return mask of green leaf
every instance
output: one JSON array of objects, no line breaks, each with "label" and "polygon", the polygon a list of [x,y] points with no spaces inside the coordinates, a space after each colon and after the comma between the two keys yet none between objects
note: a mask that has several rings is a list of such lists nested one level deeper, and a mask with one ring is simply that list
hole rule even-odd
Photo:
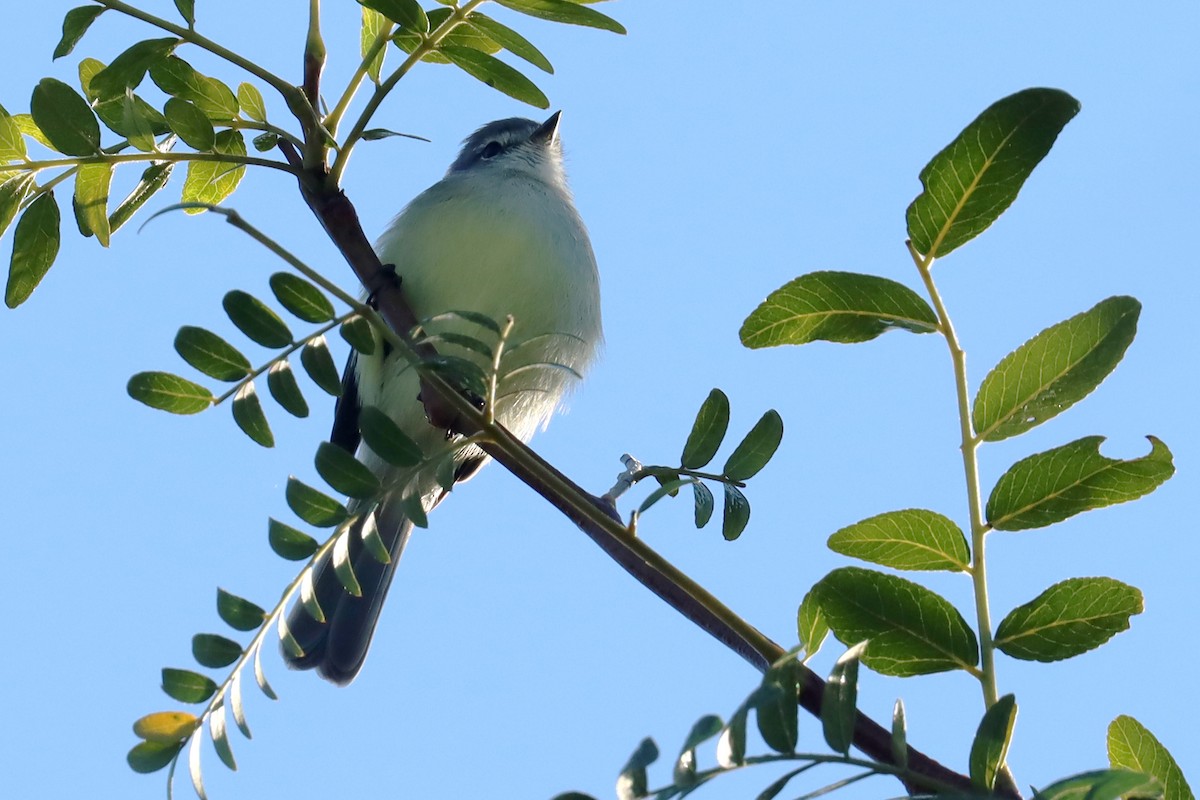
[{"label": "green leaf", "polygon": [[52,58],[55,60],[71,53],[95,20],[106,8],[94,5],[73,8],[66,13],[62,26],[62,36],[55,48]]},{"label": "green leaf", "polygon": [[997,530],[1018,530],[1043,527],[1089,510],[1130,501],[1151,492],[1174,474],[1171,451],[1158,439],[1150,435],[1151,452],[1146,456],[1125,461],[1103,457],[1098,450],[1105,437],[1090,436],[1017,462],[999,479],[988,500],[986,514],[989,523]]},{"label": "green leaf", "polygon": [[753,699],[759,733],[768,746],[780,753],[794,753],[798,740],[798,729],[799,665],[794,661],[789,660],[768,670]]},{"label": "green leaf", "polygon": [[271,549],[282,558],[295,561],[308,559],[319,547],[318,542],[312,537],[290,526],[271,518],[269,522],[268,538]]},{"label": "green leaf", "polygon": [[169,744],[147,741],[142,741],[131,749],[127,755],[127,762],[132,770],[141,774],[149,774],[162,769],[173,761],[183,747],[182,742]]},{"label": "green leaf", "polygon": [[73,206],[80,229],[90,235],[94,234],[101,246],[108,247],[110,239],[110,230],[107,207],[109,192],[113,171],[113,164],[80,164],[76,174]]},{"label": "green leaf", "polygon": [[1115,768],[1126,768],[1150,775],[1162,786],[1164,800],[1194,800],[1194,794],[1177,762],[1171,754],[1151,732],[1133,717],[1122,715],[1113,720],[1108,727],[1107,746],[1110,765]]},{"label": "green leaf", "polygon": [[285,495],[288,506],[301,520],[319,528],[334,527],[346,518],[347,512],[341,503],[293,477],[289,477]]},{"label": "green leaf", "polygon": [[537,86],[519,71],[490,55],[471,48],[454,45],[442,45],[438,51],[460,69],[489,86],[515,99],[540,109],[549,108],[549,100]]},{"label": "green leaf", "polygon": [[176,8],[187,24],[189,28],[194,28],[195,23],[194,8],[194,0],[174,0]]},{"label": "green leaf", "polygon": [[[189,161],[182,193],[182,201],[217,205],[233,193],[244,176],[246,169],[245,165],[234,162],[214,161]],[[216,134],[213,151],[222,154],[240,156],[246,156],[245,143],[241,132],[236,130],[223,130]],[[186,213],[202,213],[204,209],[188,208]]]},{"label": "green leaf", "polygon": [[80,86],[85,98],[90,102],[94,102],[98,101],[98,97],[91,88],[91,82],[95,76],[106,68],[106,64],[94,58],[84,58],[80,60],[77,69]]},{"label": "green leaf", "polygon": [[1122,769],[1109,769],[1082,773],[1056,782],[1035,793],[1036,800],[1116,800],[1123,797],[1151,800],[1162,796],[1162,787],[1158,785],[1152,777],[1146,774]]},{"label": "green leaf", "polygon": [[23,173],[11,177],[0,184],[0,236],[2,236],[17,214],[21,204],[37,185],[33,174]]},{"label": "green leaf", "polygon": [[662,484],[643,500],[636,512],[639,516],[648,510],[663,498],[669,495],[673,497],[677,495],[680,489],[689,484],[698,483],[697,479],[691,477],[671,479]]},{"label": "green leaf", "polygon": [[356,499],[370,499],[382,491],[379,480],[370,469],[345,450],[329,442],[323,442],[319,445],[315,458],[315,464],[318,474],[336,491]]},{"label": "green leaf", "polygon": [[218,588],[217,593],[217,608],[218,614],[222,620],[236,630],[245,632],[255,630],[261,626],[266,617],[266,612],[259,606],[245,599]]},{"label": "green leaf", "polygon": [[[120,127],[127,131],[126,136],[132,145],[143,152],[153,152],[157,149],[156,136],[156,124],[160,122],[166,127],[165,119],[141,99],[132,94],[132,90],[126,90],[125,96],[120,98],[122,118]],[[107,104],[100,104],[97,108],[97,114]],[[107,125],[115,130],[115,126],[106,121]]]},{"label": "green leaf", "polygon": [[846,644],[869,640],[870,648],[862,657],[863,663],[883,674],[905,677],[973,667],[978,663],[979,651],[975,634],[954,606],[941,596],[918,584],[895,576],[855,567],[845,567],[833,570],[814,586],[813,590],[829,626],[839,640]]},{"label": "green leaf", "polygon": [[827,680],[823,693],[820,712],[824,738],[833,751],[847,755],[851,746],[857,714],[857,683],[859,662],[868,642],[859,642],[839,657]]},{"label": "green leaf", "polygon": [[962,572],[969,569],[970,556],[965,535],[953,521],[935,512],[918,509],[910,509],[879,514],[843,528],[829,536],[828,545],[833,552],[902,570],[942,570]]},{"label": "green leaf", "polygon": [[198,703],[203,702],[212,696],[217,689],[217,685],[211,678],[192,671],[168,668],[163,668],[162,673],[162,688],[164,692],[174,699],[186,703]]},{"label": "green leaf", "polygon": [[1054,585],[1029,602],[1015,609],[1007,615],[997,628],[995,642],[1000,650],[1015,658],[1048,662],[1072,657],[1097,648],[1117,633],[1128,629],[1131,616],[1143,612],[1143,597],[1138,589],[1111,578],[1094,577],[1068,579]]},{"label": "green leaf", "polygon": [[681,455],[681,466],[686,469],[697,470],[708,464],[715,455],[721,444],[727,431],[730,409],[728,398],[719,388],[713,388],[699,410]]},{"label": "green leaf", "polygon": [[380,409],[374,406],[364,406],[360,411],[358,423],[364,441],[376,455],[394,466],[407,467],[416,465],[423,457],[420,447],[398,427],[394,421]]},{"label": "green leaf", "polygon": [[324,336],[320,335],[310,340],[303,348],[301,352],[301,363],[307,373],[314,382],[329,395],[339,398],[343,392],[341,381],[336,365],[333,360]]},{"label": "green leaf", "polygon": [[736,540],[747,526],[750,515],[750,506],[744,495],[737,487],[727,483],[723,484],[724,498],[722,529],[722,535],[728,541]]},{"label": "green leaf", "polygon": [[1054,417],[1091,393],[1116,367],[1135,336],[1141,305],[1135,298],[1118,296],[1106,299],[1091,309],[1043,331],[1003,359],[985,378],[975,399],[972,416],[977,435],[985,441],[997,441],[1020,434]]},{"label": "green leaf", "polygon": [[196,634],[192,640],[192,650],[193,656],[198,663],[203,666],[217,669],[225,667],[237,661],[243,652],[240,644],[226,637],[215,634]]},{"label": "green leaf", "polygon": [[232,402],[232,415],[239,428],[253,441],[261,446],[269,448],[274,446],[274,439],[253,382],[249,381],[237,389]]},{"label": "green leaf", "polygon": [[406,517],[412,522],[414,526],[421,528],[428,528],[427,514],[421,496],[417,494],[409,494],[402,499],[401,507],[403,508]]},{"label": "green leaf", "polygon": [[254,296],[240,290],[232,290],[225,295],[222,302],[223,308],[236,327],[249,338],[262,346],[274,349],[286,347],[292,343],[292,335],[287,326],[277,314]]},{"label": "green leaf", "polygon": [[908,763],[908,752],[905,709],[902,699],[897,699],[894,705],[891,732],[891,749],[895,765],[902,769],[907,769]]},{"label": "green leaf", "polygon": [[33,139],[43,146],[53,150],[53,145],[40,129],[29,114],[18,114],[11,117],[23,135]]},{"label": "green leaf", "polygon": [[174,346],[177,352],[187,363],[206,375],[218,380],[232,382],[246,378],[251,372],[251,365],[247,358],[235,348],[216,334],[202,328],[191,326],[184,326],[179,329],[174,341]]},{"label": "green leaf", "polygon": [[339,332],[344,340],[362,355],[370,356],[376,351],[376,340],[369,322],[360,316],[354,316],[347,320],[340,328]]},{"label": "green leaf", "polygon": [[309,408],[300,389],[290,364],[286,361],[278,361],[269,368],[267,376],[269,392],[278,404],[289,413],[298,418],[306,418],[309,413]]},{"label": "green leaf", "polygon": [[1079,102],[1066,93],[1056,89],[1034,88],[1020,91],[993,104],[973,121],[923,168],[920,174],[923,191],[909,206],[906,215],[908,234],[916,250],[928,257],[943,257],[987,228],[1011,205],[1031,172],[1050,150],[1061,130],[1080,110]]},{"label": "green leaf", "polygon": [[797,627],[799,644],[804,648],[806,661],[818,652],[829,632],[829,627],[822,612],[815,591],[809,590],[803,599],[797,611]]},{"label": "green leaf", "polygon": [[653,739],[645,738],[630,757],[617,779],[616,792],[618,800],[634,800],[645,797],[648,792],[647,767],[658,759],[659,751]]},{"label": "green leaf", "polygon": [[478,12],[473,12],[468,19],[469,23],[480,30],[486,36],[504,49],[549,74],[553,74],[554,70],[552,65],[543,53],[524,37],[514,30]]},{"label": "green leaf", "polygon": [[252,142],[256,151],[264,153],[269,151],[275,148],[281,139],[276,133],[268,132],[255,136]]},{"label": "green leaf", "polygon": [[555,22],[586,26],[622,34],[627,32],[624,26],[615,20],[590,8],[565,0],[496,0],[499,4],[524,14]]},{"label": "green leaf", "polygon": [[126,198],[117,207],[110,216],[109,220],[110,232],[114,233],[121,227],[156,193],[167,184],[174,167],[172,163],[156,163],[147,168],[143,173],[139,182]]},{"label": "green leaf", "polygon": [[121,53],[106,67],[98,73],[89,81],[88,92],[95,99],[102,101],[122,97],[128,89],[135,89],[140,85],[151,66],[169,56],[182,41],[173,37],[160,39],[144,40],[131,46]]},{"label": "green leaf", "polygon": [[270,279],[271,289],[282,306],[307,323],[326,323],[334,317],[334,305],[322,291],[304,279],[289,272],[276,272]]},{"label": "green leaf", "polygon": [[13,248],[4,302],[10,308],[15,308],[26,301],[51,267],[58,254],[60,242],[60,213],[53,192],[47,192],[34,199],[23,212],[15,227]]},{"label": "green leaf", "polygon": [[[362,22],[360,36],[360,55],[365,58],[387,25],[387,20],[383,15],[364,6],[362,10]],[[367,74],[376,85],[380,84],[381,72],[386,52],[386,46],[379,49],[376,55],[367,66]]]},{"label": "green leaf", "polygon": [[677,785],[686,786],[694,782],[696,774],[696,749],[699,745],[721,733],[724,724],[720,717],[715,715],[705,715],[694,724],[682,747],[673,769],[673,780]]},{"label": "green leaf", "polygon": [[184,740],[197,728],[199,721],[195,715],[182,711],[168,711],[164,712],[154,712],[136,720],[133,725],[133,732],[140,738],[150,742],[162,744],[175,744]]},{"label": "green leaf", "polygon": [[96,156],[100,150],[100,133],[99,124],[87,101],[68,85],[53,78],[44,78],[36,85],[31,98],[31,116],[38,128],[57,151],[69,156]]},{"label": "green leaf", "polygon": [[779,414],[773,409],[764,414],[739,444],[727,460],[723,469],[723,475],[733,480],[744,481],[754,476],[768,463],[777,450],[783,436],[783,423]]},{"label": "green leaf", "polygon": [[381,13],[388,19],[410,32],[427,33],[430,28],[430,21],[425,12],[416,0],[359,0],[360,4]]},{"label": "green leaf", "polygon": [[985,713],[978,728],[971,747],[969,762],[969,769],[972,785],[990,794],[995,788],[997,778],[1005,763],[1017,715],[1017,709],[1014,695],[1008,694],[998,699]]},{"label": "green leaf", "polygon": [[27,151],[21,131],[17,123],[4,109],[0,107],[0,164],[18,160],[24,160],[27,156]]},{"label": "green leaf", "polygon": [[694,503],[694,516],[697,529],[702,528],[708,524],[714,511],[715,501],[712,493],[707,486],[697,480],[693,483]]},{"label": "green leaf", "polygon": [[153,408],[177,414],[194,414],[205,410],[213,404],[215,398],[209,390],[204,387],[173,374],[162,372],[140,372],[131,377],[127,385],[127,393],[134,399]]},{"label": "green leaf", "polygon": [[[452,46],[463,47],[490,54],[500,51],[500,45],[489,38],[478,28],[465,23],[459,25],[441,39],[439,47]],[[423,40],[418,34],[401,28],[393,35],[392,41],[401,49],[410,55]],[[447,7],[429,10],[428,16],[431,29],[436,30],[449,18],[452,12]],[[431,51],[421,59],[426,62],[448,64],[453,62],[437,51]]]},{"label": "green leaf", "polygon": [[233,91],[221,81],[201,74],[184,60],[172,55],[160,60],[150,67],[150,77],[167,94],[192,102],[213,120],[226,121],[234,119],[239,114],[239,105]]},{"label": "green leaf", "polygon": [[205,152],[212,151],[216,144],[216,133],[210,118],[191,102],[175,97],[170,97],[164,107],[164,115],[173,132],[188,145],[198,151]]},{"label": "green leaf", "polygon": [[245,116],[256,122],[265,123],[267,119],[264,99],[258,88],[248,82],[242,82],[238,86],[236,98]]},{"label": "green leaf", "polygon": [[718,765],[727,769],[745,764],[747,718],[750,708],[751,701],[757,695],[757,689],[735,712],[731,717],[728,724],[722,732],[717,744],[716,755]]},{"label": "green leaf", "polygon": [[819,340],[841,343],[856,343],[871,340],[890,330],[899,329],[917,333],[928,333],[937,330],[937,318],[933,311],[920,296],[903,284],[878,276],[832,271],[819,271],[800,276],[773,292],[745,320],[739,333],[741,342],[748,348],[759,348],[790,344],[803,344]]}]

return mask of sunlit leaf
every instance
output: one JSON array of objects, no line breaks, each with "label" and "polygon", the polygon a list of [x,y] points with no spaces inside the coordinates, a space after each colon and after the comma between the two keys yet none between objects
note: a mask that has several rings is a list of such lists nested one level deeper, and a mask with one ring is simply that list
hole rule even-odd
[{"label": "sunlit leaf", "polygon": [[905,708],[902,699],[897,699],[894,705],[891,730],[891,749],[895,765],[903,770],[908,767],[908,755],[907,732]]},{"label": "sunlit leaf", "polygon": [[1108,727],[1107,738],[1107,749],[1111,767],[1125,768],[1150,775],[1162,786],[1163,800],[1194,800],[1194,794],[1175,758],[1150,731],[1133,717],[1122,715],[1113,720]]},{"label": "sunlit leaf", "polygon": [[184,378],[166,372],[142,372],[131,377],[127,385],[127,393],[134,399],[151,407],[177,414],[194,414],[205,410],[211,406],[215,399],[208,389]]},{"label": "sunlit leaf", "polygon": [[238,115],[239,107],[236,97],[231,89],[219,80],[200,74],[184,60],[172,55],[160,60],[150,67],[150,77],[167,94],[192,102],[213,120],[224,121],[231,120]]},{"label": "sunlit leaf", "polygon": [[797,611],[797,627],[799,644],[804,648],[806,661],[818,652],[829,632],[829,626],[825,619],[814,591],[810,590],[803,599]]},{"label": "sunlit leaf", "polygon": [[925,256],[943,257],[987,228],[1011,205],[1031,172],[1050,150],[1061,130],[1080,110],[1079,102],[1066,93],[1056,89],[1034,88],[1020,91],[993,104],[973,121],[922,169],[920,175],[923,191],[909,206],[906,215],[909,236],[915,249]]},{"label": "sunlit leaf", "polygon": [[995,637],[995,646],[1010,656],[1026,660],[1055,661],[1075,656],[1098,647],[1117,633],[1128,629],[1131,616],[1143,612],[1143,597],[1138,589],[1111,578],[1092,577],[1068,579],[1054,585],[1029,602],[1011,611],[998,626]]},{"label": "sunlit leaf", "polygon": [[514,30],[478,12],[473,12],[468,19],[470,24],[480,29],[486,36],[506,50],[549,74],[553,74],[554,70],[546,56],[524,37]]},{"label": "sunlit leaf", "polygon": [[909,509],[879,514],[841,529],[829,537],[828,545],[831,550],[852,557],[902,570],[933,570],[966,571],[969,567],[970,556],[965,535],[953,521],[935,512],[919,509]]},{"label": "sunlit leaf", "polygon": [[362,597],[362,588],[358,581],[352,565],[349,553],[349,541],[352,534],[348,528],[344,528],[338,532],[333,546],[331,559],[335,573],[341,582],[346,592],[355,597]]},{"label": "sunlit leaf", "polygon": [[0,107],[0,163],[26,159],[27,151],[24,139],[18,124],[4,109]]},{"label": "sunlit leaf", "polygon": [[1129,460],[1110,459],[1100,454],[1099,449],[1105,437],[1089,436],[1052,450],[1031,456],[1016,463],[999,479],[989,498],[986,509],[987,520],[996,529],[1009,531],[1043,527],[1086,511],[1133,500],[1152,491],[1174,474],[1172,454],[1163,442],[1153,436],[1147,437],[1153,446],[1149,455]]},{"label": "sunlit leaf", "polygon": [[148,714],[133,723],[133,733],[146,741],[169,745],[176,744],[187,738],[198,724],[198,718],[192,714],[181,711],[167,711]]},{"label": "sunlit leaf", "polygon": [[219,758],[230,770],[237,770],[236,764],[228,738],[227,724],[224,703],[217,708],[208,717],[210,735]]},{"label": "sunlit leaf", "polygon": [[237,90],[237,99],[243,113],[250,119],[257,122],[265,123],[267,119],[267,114],[263,97],[259,89],[250,83],[241,82]]},{"label": "sunlit leaf", "polygon": [[937,329],[937,318],[933,311],[920,296],[903,284],[878,276],[832,271],[819,271],[800,276],[773,292],[747,317],[739,333],[741,342],[748,348],[770,347],[786,344],[803,344],[819,340],[841,343],[855,343],[871,340],[888,331],[896,329],[929,334]]},{"label": "sunlit leaf", "polygon": [[1043,331],[1003,359],[985,378],[974,401],[972,416],[977,435],[986,441],[998,441],[1024,432],[1059,414],[1092,392],[1118,364],[1135,336],[1141,305],[1135,298],[1118,296],[1106,299],[1091,309]]},{"label": "sunlit leaf", "polygon": [[[362,20],[360,36],[360,55],[365,58],[384,31],[387,24],[386,17],[378,12],[364,6],[362,10]],[[367,66],[367,75],[376,84],[380,84],[381,72],[387,48],[384,46],[379,48],[376,55]]]},{"label": "sunlit leaf", "polygon": [[855,567],[844,567],[832,571],[814,586],[818,602],[830,628],[838,639],[847,645],[869,639],[871,645],[861,660],[873,669],[887,675],[908,676],[975,667],[979,658],[978,643],[974,633],[957,609],[944,598],[919,584],[891,575]]},{"label": "sunlit leaf", "polygon": [[61,217],[53,192],[46,192],[32,201],[21,215],[14,229],[14,241],[4,301],[9,308],[15,308],[26,301],[51,267],[59,252]]},{"label": "sunlit leaf", "polygon": [[361,5],[379,12],[393,22],[410,31],[421,33],[427,33],[430,28],[430,21],[425,12],[416,0],[359,0]]},{"label": "sunlit leaf", "polygon": [[969,762],[970,777],[974,786],[990,793],[995,789],[997,778],[1005,763],[1017,716],[1017,708],[1014,695],[1009,694],[1000,698],[986,711],[979,725],[971,747]]},{"label": "sunlit leaf", "polygon": [[76,175],[73,206],[80,229],[90,235],[94,235],[101,246],[108,247],[110,239],[110,231],[107,206],[114,165],[100,163],[79,165]]},{"label": "sunlit leaf", "polygon": [[1143,800],[1153,800],[1162,796],[1162,788],[1151,775],[1124,769],[1110,769],[1082,773],[1056,782],[1036,792],[1036,800],[1117,800],[1122,797]]},{"label": "sunlit leaf", "polygon": [[[246,169],[245,165],[230,161],[194,161],[189,161],[182,193],[182,202],[195,203],[218,204],[233,193],[244,176]],[[216,134],[213,149],[215,153],[227,155],[246,156],[245,143],[241,132],[236,130],[222,130]],[[201,213],[204,209],[188,208],[185,213]]]},{"label": "sunlit leaf", "polygon": [[15,217],[22,203],[35,187],[36,183],[33,175],[25,173],[12,176],[0,183],[0,236],[2,236]]}]

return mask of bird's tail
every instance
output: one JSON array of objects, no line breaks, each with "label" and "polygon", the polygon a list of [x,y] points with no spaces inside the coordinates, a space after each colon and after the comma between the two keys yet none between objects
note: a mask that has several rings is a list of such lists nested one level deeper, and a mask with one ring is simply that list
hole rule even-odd
[{"label": "bird's tail", "polygon": [[356,521],[348,535],[349,560],[362,591],[361,596],[354,596],[347,592],[335,571],[329,554],[314,567],[314,585],[315,595],[325,617],[325,622],[319,622],[298,602],[286,621],[292,635],[303,650],[303,654],[298,656],[285,648],[283,654],[288,666],[294,669],[317,669],[320,675],[338,685],[346,685],[353,681],[363,664],[383,605],[397,565],[414,525],[399,511],[399,503],[385,503],[378,513],[379,533],[390,555],[390,561],[383,563],[363,545],[362,534],[363,520]]}]

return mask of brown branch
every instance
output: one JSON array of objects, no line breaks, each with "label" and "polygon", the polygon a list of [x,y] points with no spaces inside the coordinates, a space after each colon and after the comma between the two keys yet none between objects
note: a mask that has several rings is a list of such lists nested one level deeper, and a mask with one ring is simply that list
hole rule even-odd
[{"label": "brown branch", "polygon": [[[635,538],[617,536],[592,514],[591,506],[620,523],[615,507],[585,491],[517,439],[503,430],[508,437],[481,445],[485,451],[565,515],[622,568],[670,606],[762,672],[785,653],[782,647],[756,631],[752,637],[734,628],[709,605],[699,601],[694,594],[667,575],[663,559]],[[409,334],[418,322],[403,296],[400,282],[382,265],[361,227],[357,213],[345,194],[328,180],[327,171],[306,171],[300,178],[300,189],[308,205],[361,281],[375,297],[380,314],[399,336],[412,343]],[[933,793],[947,790],[972,791],[969,778],[948,768],[909,745],[907,758],[908,772],[902,780],[910,793]],[[421,398],[432,424],[468,435],[479,431],[472,420],[456,410],[469,401],[455,394],[451,386],[435,378],[423,382]],[[896,766],[890,732],[861,712],[857,714],[853,741],[856,748],[882,764]],[[826,682],[804,666],[798,704],[818,717]],[[287,142],[279,143],[289,161],[298,166],[300,158]],[[436,354],[430,345],[412,344],[422,357]],[[1020,799],[1014,787],[997,790],[998,796]],[[574,501],[581,497],[589,500],[582,507]],[[545,481],[541,474],[549,474],[553,480]]]}]

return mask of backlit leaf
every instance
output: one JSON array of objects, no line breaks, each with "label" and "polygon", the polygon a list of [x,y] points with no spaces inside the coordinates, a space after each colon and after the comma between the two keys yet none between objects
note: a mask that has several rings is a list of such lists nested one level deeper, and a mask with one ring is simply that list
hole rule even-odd
[{"label": "backlit leaf", "polygon": [[428,33],[431,22],[417,0],[359,0],[360,4],[381,13],[390,20],[409,31],[420,33]]},{"label": "backlit leaf", "polygon": [[212,151],[216,143],[216,133],[212,123],[208,116],[192,103],[177,97],[170,97],[163,108],[166,121],[183,142],[200,152]]},{"label": "backlit leaf", "polygon": [[150,77],[167,94],[192,102],[213,120],[224,121],[233,119],[238,115],[239,107],[236,97],[231,89],[219,80],[200,74],[184,60],[172,55],[160,60],[150,67]]},{"label": "backlit leaf", "polygon": [[1122,715],[1113,720],[1108,727],[1107,738],[1107,749],[1111,767],[1124,768],[1147,774],[1155,778],[1162,787],[1164,800],[1194,800],[1194,795],[1179,765],[1172,755],[1150,731],[1133,717]]},{"label": "backlit leaf", "polygon": [[94,235],[101,246],[108,247],[110,239],[110,230],[107,206],[113,170],[112,164],[99,163],[79,165],[76,175],[73,206],[80,229]]},{"label": "backlit leaf", "polygon": [[5,296],[5,304],[10,308],[15,308],[26,301],[51,267],[58,254],[60,242],[60,212],[52,191],[39,196],[28,205],[15,226],[13,247]]},{"label": "backlit leaf", "polygon": [[140,85],[151,66],[166,57],[182,42],[178,38],[166,38],[140,41],[129,47],[113,59],[111,63],[92,78],[88,85],[90,95],[98,100],[103,101],[124,96],[127,89],[135,89]]},{"label": "backlit leaf", "polygon": [[233,382],[246,378],[251,373],[251,364],[245,356],[218,335],[202,328],[191,326],[184,326],[179,329],[174,341],[174,346],[177,352],[187,363],[206,375],[218,380]]},{"label": "backlit leaf", "polygon": [[520,72],[503,62],[487,54],[471,48],[454,45],[443,45],[438,49],[441,54],[465,72],[491,87],[515,99],[541,109],[549,108],[549,100],[537,86]]},{"label": "backlit leaf", "polygon": [[1151,452],[1144,457],[1127,460],[1111,459],[1100,454],[1099,449],[1104,437],[1090,436],[1017,462],[999,479],[989,498],[986,509],[987,521],[998,530],[1018,530],[1043,527],[1086,511],[1133,500],[1152,491],[1174,474],[1172,454],[1163,442],[1152,436],[1148,438],[1152,446]]},{"label": "backlit leaf", "polygon": [[127,385],[127,393],[134,399],[154,408],[178,414],[194,414],[205,410],[211,406],[214,400],[212,393],[204,387],[173,374],[162,372],[143,372],[132,376]]},{"label": "backlit leaf", "polygon": [[1054,585],[1029,602],[1015,609],[1006,616],[996,630],[995,643],[1000,650],[1015,658],[1048,662],[1072,657],[1097,648],[1117,633],[1128,629],[1131,616],[1143,612],[1143,597],[1138,589],[1111,578],[1094,577],[1068,579]]},{"label": "backlit leaf", "polygon": [[880,514],[850,525],[829,536],[828,545],[834,552],[901,570],[933,570],[966,571],[969,567],[969,553],[965,535],[953,521],[934,512],[917,508]]},{"label": "backlit leaf", "polygon": [[586,26],[622,34],[626,33],[625,27],[615,20],[593,9],[568,0],[496,0],[499,4],[524,14],[555,22]]},{"label": "backlit leaf", "polygon": [[[182,193],[182,201],[217,205],[233,193],[244,176],[246,169],[245,165],[230,161],[189,161]],[[241,132],[236,130],[223,130],[215,135],[213,152],[226,155],[246,156],[245,143]],[[205,209],[187,208],[186,213],[201,213]]]},{"label": "backlit leaf", "polygon": [[804,660],[806,661],[818,652],[829,632],[829,626],[825,619],[814,591],[810,590],[803,599],[798,609],[797,616],[798,641],[804,650]]},{"label": "backlit leaf", "polygon": [[855,567],[843,567],[831,572],[815,585],[813,591],[830,628],[838,639],[847,645],[869,639],[870,645],[861,660],[873,669],[886,675],[909,676],[973,667],[978,663],[979,653],[975,634],[955,607],[941,596],[918,584],[895,576]]},{"label": "backlit leaf", "polygon": [[832,271],[821,271],[800,276],[773,292],[747,317],[739,333],[741,341],[749,349],[791,344],[803,344],[819,340],[841,343],[855,343],[871,340],[890,330],[897,329],[918,333],[928,333],[937,330],[937,319],[933,311],[920,296],[903,284],[878,276]]},{"label": "backlit leaf", "polygon": [[267,119],[264,99],[259,89],[250,83],[241,82],[237,90],[237,99],[243,113],[250,119],[257,122],[265,123]]},{"label": "backlit leaf", "polygon": [[553,74],[553,67],[545,55],[523,36],[514,30],[478,12],[473,12],[468,19],[469,23],[482,31],[486,36],[506,50],[549,74]]},{"label": "backlit leaf", "polygon": [[236,327],[249,338],[262,346],[274,349],[286,347],[292,343],[292,334],[281,318],[260,300],[246,292],[239,290],[232,290],[223,297],[222,305],[227,314]]},{"label": "backlit leaf", "polygon": [[923,191],[909,206],[906,215],[909,236],[915,249],[925,256],[943,257],[987,228],[1011,205],[1031,172],[1050,150],[1061,130],[1080,110],[1079,102],[1066,93],[1056,89],[1034,88],[1018,92],[995,103],[983,112],[923,168],[920,174]]}]

